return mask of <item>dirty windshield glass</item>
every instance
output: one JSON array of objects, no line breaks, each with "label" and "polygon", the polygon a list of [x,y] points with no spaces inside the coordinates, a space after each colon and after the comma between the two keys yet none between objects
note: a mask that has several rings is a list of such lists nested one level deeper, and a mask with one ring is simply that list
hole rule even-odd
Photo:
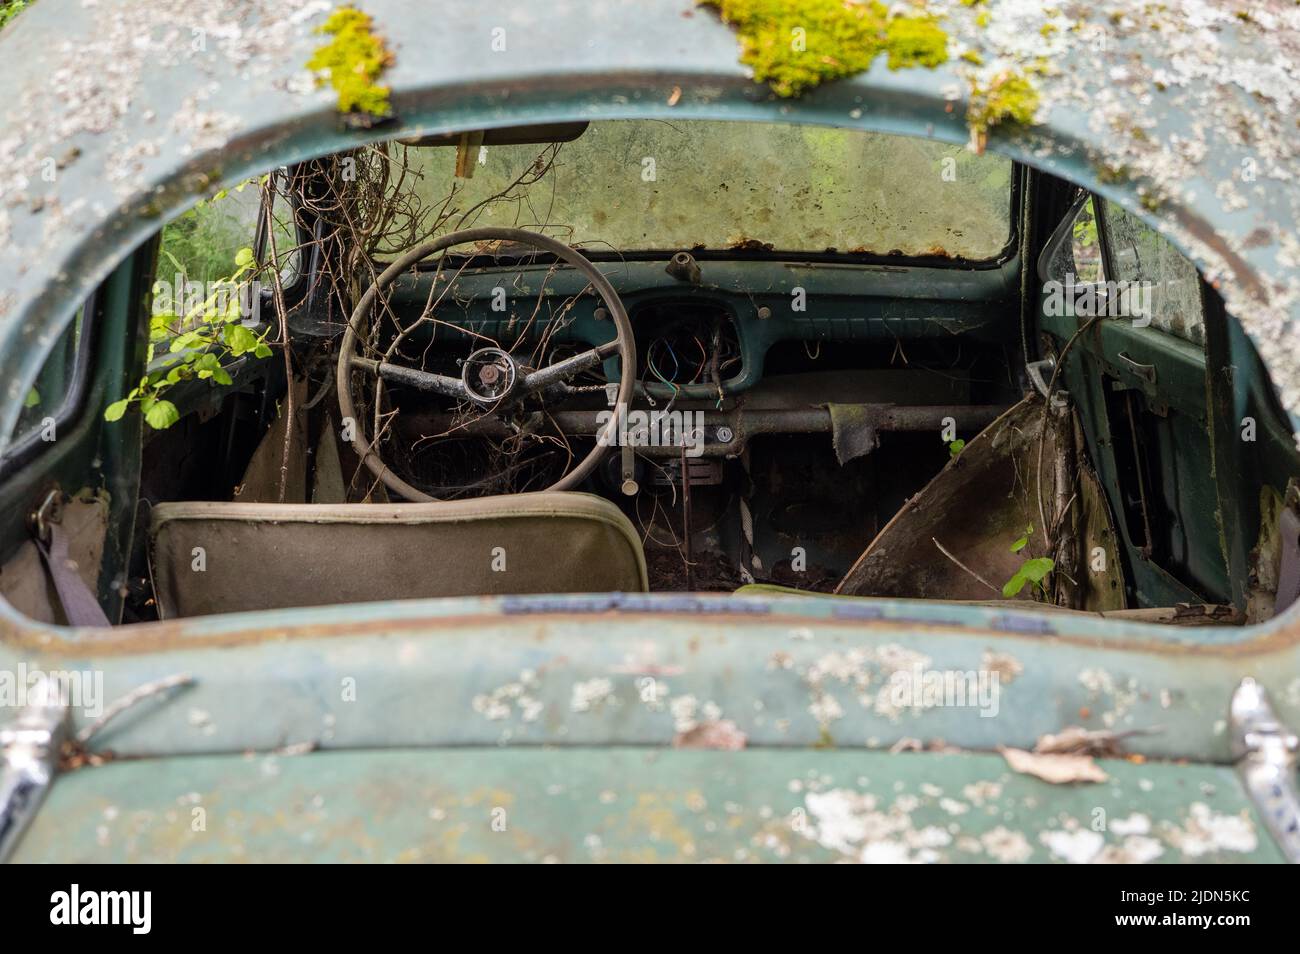
[{"label": "dirty windshield glass", "polygon": [[1008,243],[1010,229],[1011,161],[999,157],[974,155],[962,147],[886,134],[786,124],[650,121],[598,121],[572,142],[517,145],[426,146],[409,149],[408,161],[420,178],[417,190],[428,218],[415,233],[423,238],[474,225],[512,226],[542,231],[594,253],[696,248],[950,256],[971,259],[995,258]]}]

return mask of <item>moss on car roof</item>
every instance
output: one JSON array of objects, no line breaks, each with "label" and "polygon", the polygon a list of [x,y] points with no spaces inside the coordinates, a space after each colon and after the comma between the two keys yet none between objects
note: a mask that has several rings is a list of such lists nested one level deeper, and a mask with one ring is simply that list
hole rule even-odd
[{"label": "moss on car roof", "polygon": [[[741,43],[741,61],[753,69],[755,80],[767,83],[779,97],[795,97],[827,81],[841,79],[869,69],[882,54],[889,69],[934,68],[949,62],[950,36],[941,25],[941,17],[920,6],[913,12],[890,8],[876,0],[849,3],[842,0],[698,0],[701,6],[716,8],[723,21],[735,27]],[[1039,94],[1027,70],[1007,66],[985,78],[972,69],[963,70],[971,86],[966,117],[975,149],[982,151],[990,128],[1001,123],[1032,124],[1039,106]],[[960,55],[961,62],[973,67],[984,65],[980,52],[967,47]],[[976,17],[976,26],[988,25],[989,15],[983,10]],[[1046,23],[1038,32],[1047,37],[1058,28]],[[963,6],[977,6],[983,0],[962,0]]]},{"label": "moss on car roof", "polygon": [[394,60],[382,37],[373,33],[371,16],[351,6],[344,6],[334,12],[316,32],[329,36],[329,40],[317,49],[307,64],[307,68],[324,74],[323,81],[328,81],[337,93],[339,112],[354,113],[379,118],[387,117],[391,112],[388,87],[377,82],[380,75]]}]

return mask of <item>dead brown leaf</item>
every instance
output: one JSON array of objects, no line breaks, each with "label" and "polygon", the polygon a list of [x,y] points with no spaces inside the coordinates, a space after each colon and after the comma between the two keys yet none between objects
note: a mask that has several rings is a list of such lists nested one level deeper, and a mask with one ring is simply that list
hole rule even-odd
[{"label": "dead brown leaf", "polygon": [[1011,769],[1019,773],[1033,776],[1053,784],[1098,783],[1107,781],[1109,777],[1090,755],[1033,753],[1018,749],[1002,748],[1001,752]]},{"label": "dead brown leaf", "polygon": [[700,723],[688,731],[679,733],[675,737],[672,745],[676,748],[721,750],[724,751],[738,751],[746,748],[747,736],[730,720],[714,720]]}]

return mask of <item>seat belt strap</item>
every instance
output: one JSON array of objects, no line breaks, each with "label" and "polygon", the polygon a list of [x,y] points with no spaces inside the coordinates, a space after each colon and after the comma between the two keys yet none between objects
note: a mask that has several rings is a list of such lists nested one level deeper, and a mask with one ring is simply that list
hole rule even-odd
[{"label": "seat belt strap", "polygon": [[59,600],[68,623],[74,626],[91,626],[106,627],[111,625],[96,597],[79,573],[76,561],[70,558],[68,536],[58,524],[51,522],[44,525],[45,539],[37,538],[37,545],[53,583]]}]

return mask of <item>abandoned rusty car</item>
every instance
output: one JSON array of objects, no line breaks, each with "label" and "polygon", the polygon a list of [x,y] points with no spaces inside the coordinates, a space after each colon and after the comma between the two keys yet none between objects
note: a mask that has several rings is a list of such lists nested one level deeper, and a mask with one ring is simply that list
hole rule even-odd
[{"label": "abandoned rusty car", "polygon": [[[661,0],[436,6],[384,0],[150,4],[40,0],[0,31],[0,691],[4,693],[0,852],[16,861],[463,860],[542,861],[1275,861],[1299,859],[1291,725],[1300,724],[1299,314],[1294,77],[1266,65],[1295,60],[1300,14],[1290,8],[1244,18],[1187,0],[1135,13],[1116,3],[1068,13],[997,1],[917,5]],[[856,60],[824,45],[861,28]]]}]

